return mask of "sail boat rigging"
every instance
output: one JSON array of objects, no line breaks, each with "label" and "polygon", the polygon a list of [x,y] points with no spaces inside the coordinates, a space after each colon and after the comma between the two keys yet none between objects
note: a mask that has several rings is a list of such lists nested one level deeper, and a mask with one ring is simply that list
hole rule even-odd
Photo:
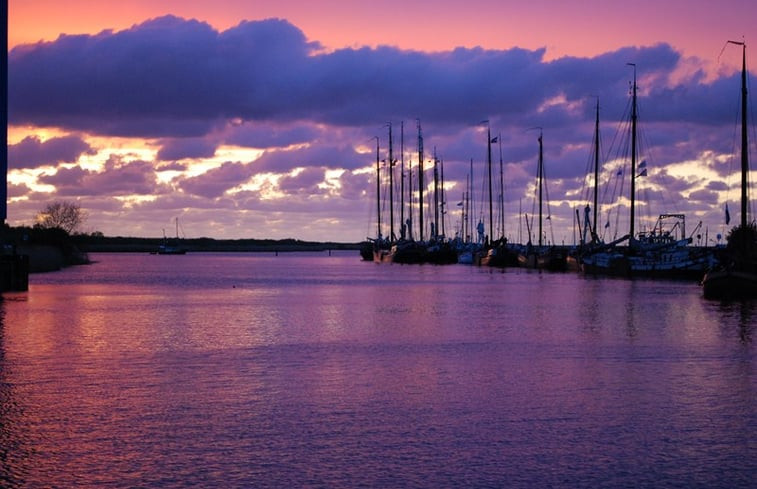
[{"label": "sail boat rigging", "polygon": [[[528,268],[536,268],[554,270],[565,270],[567,265],[567,257],[563,250],[554,245],[548,246],[543,242],[543,205],[545,189],[544,159],[543,156],[543,129],[539,127],[540,130],[538,140],[539,148],[538,152],[537,175],[536,189],[538,204],[538,234],[537,245],[535,248],[530,239],[525,249],[518,256],[518,261],[521,266]],[[530,234],[530,226],[527,220],[527,226]],[[552,219],[548,214],[547,219]]]},{"label": "sail boat rigging", "polygon": [[164,255],[181,255],[186,254],[187,250],[181,246],[180,242],[179,231],[179,220],[177,216],[175,219],[175,242],[169,242],[164,229],[163,232],[163,242],[158,246],[157,254]]},{"label": "sail boat rigging", "polygon": [[742,49],[741,101],[741,207],[740,224],[731,230],[729,234],[725,255],[721,257],[719,265],[706,273],[702,281],[704,297],[714,299],[732,299],[757,298],[757,225],[754,220],[750,220],[748,214],[749,207],[748,198],[748,176],[749,170],[747,116],[747,95],[746,42],[728,41],[728,44],[740,45]]},{"label": "sail boat rigging", "polygon": [[[696,248],[688,246],[692,242],[692,237],[686,237],[684,228],[685,218],[684,214],[661,214],[652,231],[636,234],[635,228],[636,194],[636,178],[646,175],[646,161],[637,165],[638,100],[636,66],[633,62],[627,64],[633,67],[633,78],[631,95],[630,137],[631,173],[629,233],[621,238],[587,251],[581,258],[581,267],[583,271],[589,273],[631,276],[652,276],[676,278],[698,278],[715,262],[711,251],[705,248]],[[676,218],[677,222],[672,229],[663,230],[663,221]],[[681,239],[676,239],[672,233],[676,229],[680,229]],[[628,246],[622,249],[616,245],[628,240]],[[642,173],[637,174],[637,170],[643,167]]]}]

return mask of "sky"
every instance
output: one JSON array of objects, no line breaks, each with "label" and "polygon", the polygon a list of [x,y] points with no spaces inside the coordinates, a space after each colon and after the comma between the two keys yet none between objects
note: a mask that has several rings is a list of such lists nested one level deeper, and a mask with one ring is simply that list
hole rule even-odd
[{"label": "sky", "polygon": [[[115,236],[155,237],[174,234],[177,218],[184,237],[296,239],[353,243],[377,235],[376,145],[378,137],[381,183],[382,235],[390,233],[387,166],[390,126],[393,138],[395,195],[400,194],[400,165],[404,159],[417,201],[418,123],[422,129],[427,184],[434,153],[443,169],[446,207],[445,234],[461,232],[461,202],[469,179],[473,182],[471,220],[489,222],[486,200],[487,128],[494,139],[495,199],[503,194],[504,234],[512,241],[526,241],[529,231],[522,216],[534,217],[538,138],[542,135],[546,183],[544,240],[572,244],[577,234],[575,215],[590,199],[593,138],[597,101],[600,112],[599,228],[606,240],[627,233],[630,174],[624,146],[631,80],[638,80],[640,154],[647,176],[637,177],[637,229],[649,229],[661,213],[686,213],[686,234],[713,242],[727,230],[723,210],[728,203],[733,224],[739,220],[737,138],[741,48],[725,42],[746,40],[757,19],[757,4],[750,1],[559,1],[523,2],[487,0],[417,2],[193,0],[171,1],[11,0],[9,7],[9,225],[30,225],[47,202],[76,201],[88,215],[82,231]],[[395,234],[399,234],[400,200],[394,204]],[[403,211],[418,224],[417,206]],[[498,189],[500,160],[505,192]],[[754,55],[748,46],[747,67]]]}]

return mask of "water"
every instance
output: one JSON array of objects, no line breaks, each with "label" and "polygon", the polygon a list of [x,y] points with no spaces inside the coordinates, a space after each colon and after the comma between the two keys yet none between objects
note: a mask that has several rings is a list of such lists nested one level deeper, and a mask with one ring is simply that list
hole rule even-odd
[{"label": "water", "polygon": [[365,264],[352,252],[333,255],[193,254],[178,256],[95,254],[96,264],[31,277],[29,293],[6,294],[0,304],[0,487],[21,487],[754,487],[757,474],[757,359],[754,342],[757,304],[722,304],[703,300],[696,283],[585,278],[578,275],[484,270],[466,266],[402,266]]}]

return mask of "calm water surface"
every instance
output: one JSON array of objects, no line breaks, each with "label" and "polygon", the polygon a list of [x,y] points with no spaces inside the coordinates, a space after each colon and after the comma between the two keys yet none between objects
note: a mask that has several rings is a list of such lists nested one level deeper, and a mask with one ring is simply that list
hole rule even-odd
[{"label": "calm water surface", "polygon": [[5,294],[0,304],[0,487],[754,487],[757,474],[757,357],[754,344],[757,304],[723,304],[703,300],[698,286],[693,283],[585,278],[578,275],[483,270],[466,266],[406,266],[365,264],[354,253],[328,255],[200,254],[173,256],[93,254],[96,264],[31,277],[28,293]]}]

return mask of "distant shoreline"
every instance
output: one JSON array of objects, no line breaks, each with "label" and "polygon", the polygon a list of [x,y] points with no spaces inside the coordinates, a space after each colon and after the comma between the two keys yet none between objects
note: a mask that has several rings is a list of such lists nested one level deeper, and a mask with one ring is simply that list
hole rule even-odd
[{"label": "distant shoreline", "polygon": [[[349,250],[360,250],[360,243],[313,242],[294,239],[273,240],[269,239],[247,239],[221,240],[209,238],[195,238],[191,239],[168,239],[169,243],[179,246],[189,252],[285,252],[308,251]],[[109,252],[142,253],[155,252],[164,241],[163,238],[110,237],[100,236],[76,235],[71,238],[83,252]]]}]

